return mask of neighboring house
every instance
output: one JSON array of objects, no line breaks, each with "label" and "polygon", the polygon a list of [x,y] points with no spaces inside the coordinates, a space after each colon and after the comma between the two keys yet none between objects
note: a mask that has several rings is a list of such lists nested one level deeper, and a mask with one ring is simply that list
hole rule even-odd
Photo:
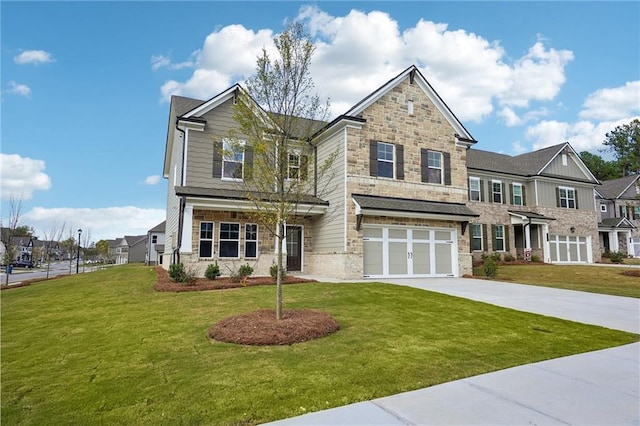
[{"label": "neighboring house", "polygon": [[109,248],[108,252],[107,257],[104,261],[109,264],[115,263],[117,258],[117,253],[119,242],[122,240],[118,239],[110,239],[106,240],[107,243]]},{"label": "neighboring house", "polygon": [[140,235],[138,236],[125,236],[119,240],[115,246],[115,263],[118,264],[145,262],[146,249],[147,235]]},{"label": "neighboring house", "polygon": [[165,235],[165,229],[166,221],[163,222],[150,229],[147,234],[147,244],[145,261],[149,265],[160,265],[163,263],[163,259]]},{"label": "neighboring house", "polygon": [[516,156],[512,156],[473,149],[467,151],[467,167],[469,179],[469,207],[481,215],[470,226],[472,252],[478,259],[483,252],[509,253],[522,259],[528,252],[546,262],[560,263],[567,262],[591,263],[600,260],[599,241],[597,231],[599,217],[595,205],[594,189],[599,183],[569,143],[563,143]]},{"label": "neighboring house", "polygon": [[58,241],[51,241],[35,239],[33,243],[34,245],[34,252],[37,251],[39,255],[37,259],[32,259],[39,263],[47,263],[47,253],[48,257],[51,261],[64,260],[64,252],[61,247]]},{"label": "neighboring house", "polygon": [[597,188],[597,200],[601,219],[598,227],[601,250],[605,252],[621,252],[636,257],[640,257],[640,174],[602,182]]},{"label": "neighboring house", "polygon": [[35,237],[25,236],[27,237],[11,237],[11,244],[15,247],[14,258],[15,261],[32,261]]}]

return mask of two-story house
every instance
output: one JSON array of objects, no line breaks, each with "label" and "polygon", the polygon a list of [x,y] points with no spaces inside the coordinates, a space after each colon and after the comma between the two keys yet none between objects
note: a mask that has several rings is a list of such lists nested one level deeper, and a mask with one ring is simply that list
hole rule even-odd
[{"label": "two-story house", "polygon": [[640,257],[640,175],[633,175],[616,179],[604,181],[597,188],[597,201],[601,219],[598,226],[601,250],[605,251],[620,252],[636,257]]},{"label": "two-story house", "polygon": [[477,258],[484,252],[497,252],[510,253],[521,259],[530,254],[536,256],[545,262],[581,262],[590,263],[599,260],[600,256],[597,228],[598,216],[595,205],[594,189],[599,183],[568,142],[515,156],[472,149],[467,152],[467,164],[469,179],[469,206],[481,216],[471,224],[471,250]]},{"label": "two-story house", "polygon": [[147,233],[146,264],[149,265],[162,265],[162,258],[164,251],[165,229],[166,220],[150,229]]},{"label": "two-story house", "polygon": [[145,262],[147,244],[147,235],[140,235],[138,236],[125,236],[117,241],[115,245],[115,264],[125,264],[130,263]]},{"label": "two-story house", "polygon": [[[346,278],[398,276],[459,276],[472,271],[467,223],[478,216],[465,205],[467,197],[466,152],[476,142],[414,65],[391,80],[332,122],[324,124],[308,142],[314,146],[315,157],[304,161],[309,167],[335,154],[333,182],[317,182],[317,186],[331,188],[322,199],[311,193],[297,208],[304,214],[286,228],[287,270]],[[252,158],[250,145],[239,155],[220,158],[219,149],[234,124],[233,107],[240,86],[236,85],[205,102],[181,97],[172,97],[165,154],[164,175],[169,181],[168,190],[164,266],[178,261],[197,265],[202,273],[207,264],[217,260],[223,270],[238,260],[252,263],[258,274],[266,274],[274,258],[275,239],[245,214],[253,207],[233,182],[238,180],[237,170]],[[294,167],[299,167],[303,161],[290,155]],[[315,173],[307,172],[308,179],[315,179]]]}]

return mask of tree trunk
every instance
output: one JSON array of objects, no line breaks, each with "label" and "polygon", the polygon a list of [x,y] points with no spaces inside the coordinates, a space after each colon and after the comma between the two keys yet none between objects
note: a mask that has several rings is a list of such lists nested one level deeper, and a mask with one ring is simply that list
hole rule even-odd
[{"label": "tree trunk", "polygon": [[276,298],[276,316],[277,320],[282,320],[282,282],[283,260],[283,248],[284,228],[284,224],[280,217],[277,224],[277,246],[278,251],[277,255],[277,259]]}]

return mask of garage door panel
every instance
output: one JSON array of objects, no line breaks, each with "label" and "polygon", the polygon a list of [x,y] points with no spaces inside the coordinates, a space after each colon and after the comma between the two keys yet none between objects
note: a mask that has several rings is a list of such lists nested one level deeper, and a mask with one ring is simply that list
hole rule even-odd
[{"label": "garage door panel", "polygon": [[430,243],[413,243],[413,274],[420,275],[427,275],[431,274],[430,259]]},{"label": "garage door panel", "polygon": [[406,275],[408,272],[408,267],[407,242],[389,242],[389,275]]},{"label": "garage door panel", "polygon": [[383,245],[382,241],[364,241],[363,248],[364,267],[363,268],[364,275],[383,275]]},{"label": "garage door panel", "polygon": [[589,257],[590,241],[588,237],[581,236],[557,235],[550,235],[549,240],[550,258],[551,262],[589,262]]},{"label": "garage door panel", "polygon": [[453,274],[452,263],[452,244],[447,244],[435,243],[435,251],[436,267],[435,274]]}]

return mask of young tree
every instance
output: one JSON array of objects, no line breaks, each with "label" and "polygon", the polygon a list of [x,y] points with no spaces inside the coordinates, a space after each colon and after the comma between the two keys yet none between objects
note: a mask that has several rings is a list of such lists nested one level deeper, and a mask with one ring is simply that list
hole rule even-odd
[{"label": "young tree", "polygon": [[615,159],[616,159],[622,171],[622,176],[626,176],[640,173],[640,119],[634,119],[628,124],[617,126],[613,131],[606,133],[606,138],[603,143],[607,147],[602,151],[612,151]]},{"label": "young tree", "polygon": [[73,227],[69,227],[67,239],[60,242],[61,246],[66,249],[69,255],[69,274],[73,273],[72,272],[72,263],[73,259],[76,254],[77,244],[78,242],[74,234]]},{"label": "young tree", "polygon": [[320,197],[323,188],[317,188],[318,177],[324,176],[325,189],[329,184],[331,169],[336,154],[331,155],[319,164],[313,160],[314,149],[310,141],[311,136],[325,124],[323,120],[327,117],[328,103],[322,103],[315,91],[309,68],[315,48],[300,23],[291,23],[274,41],[276,52],[273,59],[265,48],[257,59],[256,73],[246,81],[246,92],[240,91],[234,110],[234,119],[238,123],[239,131],[230,133],[229,143],[224,146],[222,154],[226,159],[243,152],[247,156],[251,156],[251,161],[245,161],[245,170],[238,170],[242,179],[241,186],[255,208],[255,220],[275,236],[277,244],[276,317],[282,320],[282,277],[285,266],[283,245],[287,223],[295,223],[304,213],[302,204],[314,195]]},{"label": "young tree", "polygon": [[61,239],[64,234],[65,227],[65,223],[60,224],[55,221],[49,228],[48,230],[43,233],[44,240],[43,253],[47,264],[46,275],[47,280],[49,277],[52,252],[54,245],[59,244]]},{"label": "young tree", "polygon": [[5,283],[8,285],[9,278],[8,269],[9,265],[14,261],[16,253],[16,247],[12,239],[17,236],[21,228],[19,224],[22,213],[22,198],[14,194],[12,194],[9,199],[9,215],[5,223],[5,219],[0,219],[0,242],[2,243],[4,250],[2,257],[2,263],[7,268],[6,279]]},{"label": "young tree", "polygon": [[85,269],[87,250],[91,244],[91,239],[92,237],[91,232],[91,228],[88,228],[83,231],[81,239],[81,246],[80,248],[82,253],[83,267],[82,269],[84,274]]}]

